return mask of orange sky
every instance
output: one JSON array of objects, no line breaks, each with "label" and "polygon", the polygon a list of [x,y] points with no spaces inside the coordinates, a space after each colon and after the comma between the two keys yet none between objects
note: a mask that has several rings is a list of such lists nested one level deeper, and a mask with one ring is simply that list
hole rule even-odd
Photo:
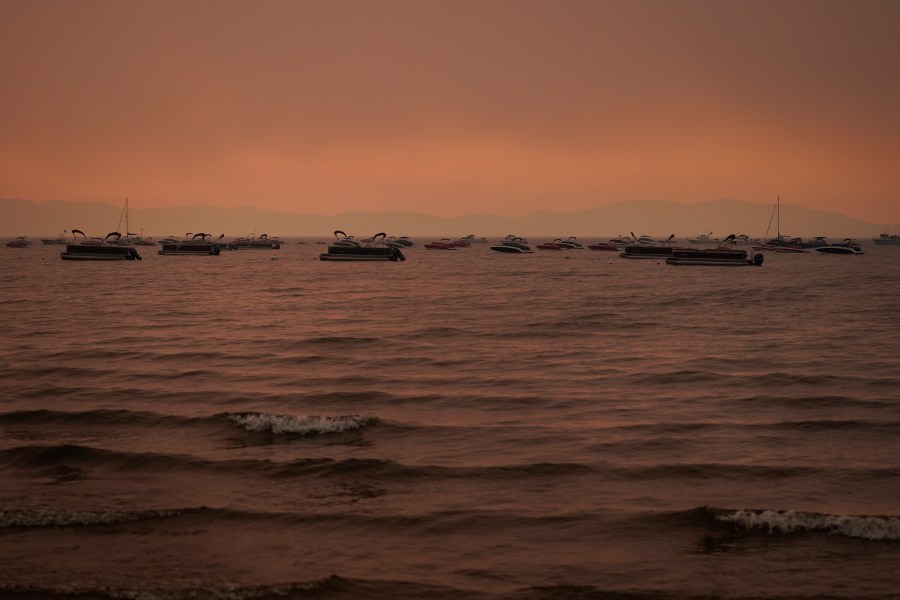
[{"label": "orange sky", "polygon": [[830,210],[873,223],[900,224],[900,1],[877,0],[583,0],[258,0],[0,0],[0,71],[3,93],[0,114],[0,198],[120,201],[126,196],[142,207],[200,203],[331,214],[352,210],[411,211],[450,216],[483,211],[515,216],[539,210],[573,211],[622,200],[653,199],[692,202],[729,198],[760,202],[783,201]]}]

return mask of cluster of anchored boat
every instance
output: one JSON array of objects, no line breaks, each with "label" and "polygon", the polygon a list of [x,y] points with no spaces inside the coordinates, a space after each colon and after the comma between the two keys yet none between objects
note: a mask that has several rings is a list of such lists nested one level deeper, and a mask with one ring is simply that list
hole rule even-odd
[{"label": "cluster of anchored boat", "polygon": [[[863,254],[859,242],[848,238],[839,243],[828,243],[823,237],[801,246],[796,238],[773,237],[764,242],[733,234],[721,240],[705,236],[687,239],[694,245],[703,243],[704,247],[681,247],[676,245],[675,235],[657,240],[647,236],[638,237],[633,234],[583,246],[574,235],[566,239],[559,238],[536,245],[538,250],[555,251],[588,249],[598,251],[617,251],[622,258],[637,259],[657,259],[673,265],[722,265],[726,266],[761,265],[764,259],[762,251],[785,252],[807,252],[811,250],[834,254]],[[132,234],[109,233],[105,238],[88,238],[81,230],[73,229],[71,242],[62,235],[55,239],[41,239],[44,244],[66,244],[66,250],[60,253],[63,260],[142,260],[135,246],[156,246],[158,242]],[[326,252],[319,254],[318,259],[324,261],[405,261],[403,249],[416,245],[407,237],[388,237],[384,232],[359,241],[337,229]],[[226,250],[251,249],[277,250],[285,243],[278,238],[266,235],[242,237],[226,243],[224,234],[215,239],[209,233],[188,233],[181,240],[171,236],[159,241],[159,255],[217,255]],[[424,248],[431,250],[455,250],[489,242],[486,238],[477,238],[471,234],[456,240],[445,239],[423,244]],[[509,235],[489,247],[492,251],[517,254],[534,252],[527,240],[521,236]],[[27,247],[32,244],[23,236],[6,243],[12,247]],[[753,253],[739,247],[752,245]]]},{"label": "cluster of anchored boat", "polygon": [[[55,239],[45,239],[41,241],[46,244],[66,244],[66,249],[60,255],[63,260],[142,260],[137,251],[135,246],[156,246],[157,242],[150,239],[128,234],[124,236],[118,232],[111,232],[103,238],[86,236],[81,230],[72,229],[72,241],[67,241],[63,235]],[[209,233],[187,233],[183,239],[178,239],[172,236],[159,241],[159,255],[217,255],[223,250],[254,249],[278,249],[284,243],[276,238],[269,238],[265,233],[258,237],[238,238],[230,242],[223,241],[224,235],[214,240]]]}]

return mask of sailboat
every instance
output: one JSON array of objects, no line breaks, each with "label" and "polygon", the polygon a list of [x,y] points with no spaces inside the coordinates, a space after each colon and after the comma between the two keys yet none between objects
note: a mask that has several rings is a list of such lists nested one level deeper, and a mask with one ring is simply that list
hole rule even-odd
[{"label": "sailboat", "polygon": [[[777,232],[776,237],[766,239],[764,244],[754,245],[753,250],[766,250],[781,253],[809,253],[809,250],[800,246],[801,238],[787,238],[780,233],[780,194],[776,201],[776,206],[774,210],[776,219],[776,226]],[[768,227],[765,235],[768,236]],[[771,216],[769,225],[771,227]]]},{"label": "sailboat", "polygon": [[156,242],[149,237],[143,237],[143,229],[140,235],[130,232],[129,224],[128,205],[128,198],[126,197],[122,215],[120,215],[119,223],[117,227],[117,232],[121,225],[123,217],[125,221],[126,234],[121,238],[122,242],[137,246],[155,246]]}]

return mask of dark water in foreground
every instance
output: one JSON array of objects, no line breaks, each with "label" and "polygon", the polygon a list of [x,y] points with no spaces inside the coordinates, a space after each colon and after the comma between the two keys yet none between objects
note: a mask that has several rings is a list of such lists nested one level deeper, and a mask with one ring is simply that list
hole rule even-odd
[{"label": "dark water in foreground", "polygon": [[290,244],[275,252],[237,251],[214,257],[164,257],[145,247],[141,263],[63,263],[55,246],[0,252],[0,595],[11,598],[318,598],[586,599],[591,598],[896,598],[900,578],[900,248],[867,246],[865,256],[770,255],[761,268],[675,267],[588,251],[505,256],[480,247],[450,253],[411,248],[406,263],[327,263],[314,260],[322,246]]}]

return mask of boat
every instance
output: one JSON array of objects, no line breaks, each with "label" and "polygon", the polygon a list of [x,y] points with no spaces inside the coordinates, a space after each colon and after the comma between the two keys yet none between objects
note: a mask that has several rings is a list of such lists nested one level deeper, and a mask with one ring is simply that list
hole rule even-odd
[{"label": "boat", "polygon": [[636,238],[632,234],[629,238],[629,236],[619,235],[609,240],[609,243],[618,246],[624,246],[629,245],[634,243]]},{"label": "boat", "polygon": [[701,244],[705,245],[712,244],[718,244],[722,241],[718,238],[712,238],[712,231],[707,234],[701,234],[694,238],[688,238],[687,241],[692,244]]},{"label": "boat", "polygon": [[851,238],[845,238],[842,242],[824,246],[816,247],[815,251],[820,253],[831,254],[860,255],[865,253],[858,241]]},{"label": "boat", "polygon": [[269,238],[267,234],[263,233],[257,237],[252,235],[243,238],[239,238],[227,244],[228,249],[232,250],[243,249],[270,250],[279,250],[283,242],[277,238]]},{"label": "boat", "polygon": [[476,238],[474,234],[469,234],[459,239],[461,240],[458,240],[467,244],[480,243],[486,243],[489,241],[483,237]]},{"label": "boat", "polygon": [[542,250],[566,250],[570,248],[562,243],[561,239],[558,238],[551,242],[547,242],[537,245],[536,248]]},{"label": "boat", "polygon": [[624,258],[635,259],[664,259],[670,257],[672,253],[675,234],[672,234],[664,240],[655,241],[651,236],[642,236],[639,238],[632,233],[633,242],[625,247],[620,256]]},{"label": "boat", "polygon": [[571,236],[563,241],[558,242],[562,245],[567,249],[584,249],[584,247],[581,243],[577,242],[576,236]]},{"label": "boat", "polygon": [[[776,237],[765,239],[764,243],[759,243],[752,246],[753,249],[759,251],[771,251],[776,253],[791,254],[809,253],[811,248],[818,246],[824,246],[828,244],[823,237],[815,238],[816,242],[804,242],[803,238],[795,237],[790,237],[782,235],[780,231],[780,194],[777,198],[776,203],[772,216],[776,218]],[[771,216],[769,225],[771,227]],[[768,236],[768,228],[766,234]]]},{"label": "boat", "polygon": [[761,266],[765,256],[757,251],[751,258],[746,250],[733,248],[734,237],[733,233],[714,248],[672,248],[670,257],[666,258],[666,263],[672,265],[715,266]]},{"label": "boat", "polygon": [[143,229],[140,235],[130,232],[129,222],[128,199],[126,196],[123,212],[120,216],[119,223],[117,227],[117,232],[121,227],[121,223],[124,217],[126,234],[120,240],[131,244],[135,246],[155,246],[156,242],[149,237],[143,237]]},{"label": "boat", "polygon": [[900,234],[881,233],[878,237],[872,238],[872,241],[877,245],[900,245]]},{"label": "boat", "polygon": [[673,246],[667,246],[638,244],[634,244],[625,247],[619,257],[631,259],[664,259],[672,256]]},{"label": "boat", "polygon": [[598,243],[588,245],[587,248],[594,251],[621,251],[622,248],[618,245],[614,244],[610,242],[596,242]]},{"label": "boat", "polygon": [[27,238],[26,236],[19,236],[12,240],[6,243],[6,247],[19,248],[23,248],[30,247],[32,244]]},{"label": "boat", "polygon": [[336,229],[334,233],[336,240],[328,248],[327,252],[319,255],[319,261],[405,261],[406,259],[400,248],[388,246],[385,242],[386,234],[382,232],[375,235],[361,243],[342,231]]},{"label": "boat", "polygon": [[[62,260],[102,260],[106,261],[115,260],[142,260],[134,245],[117,243],[121,239],[121,234],[117,232],[111,232],[104,238],[88,238],[81,230],[72,229],[73,241],[66,244],[66,250],[60,254]],[[81,234],[82,240],[78,240],[75,234]]]},{"label": "boat", "polygon": [[456,245],[449,240],[449,238],[445,238],[441,240],[424,244],[424,248],[432,250],[457,250],[459,246]]},{"label": "boat", "polygon": [[211,234],[201,232],[195,234],[187,233],[185,239],[177,240],[170,236],[160,242],[162,247],[158,252],[160,255],[205,256],[218,256],[221,251],[219,241],[224,238],[224,234],[220,236],[217,240],[212,240]]},{"label": "boat", "polygon": [[64,231],[55,238],[41,238],[42,244],[49,245],[64,245],[68,243],[68,241],[65,235],[66,232]]},{"label": "boat", "polygon": [[510,234],[501,240],[499,244],[490,246],[490,249],[494,251],[506,253],[532,253],[532,250],[528,244],[526,239],[521,237]]}]

